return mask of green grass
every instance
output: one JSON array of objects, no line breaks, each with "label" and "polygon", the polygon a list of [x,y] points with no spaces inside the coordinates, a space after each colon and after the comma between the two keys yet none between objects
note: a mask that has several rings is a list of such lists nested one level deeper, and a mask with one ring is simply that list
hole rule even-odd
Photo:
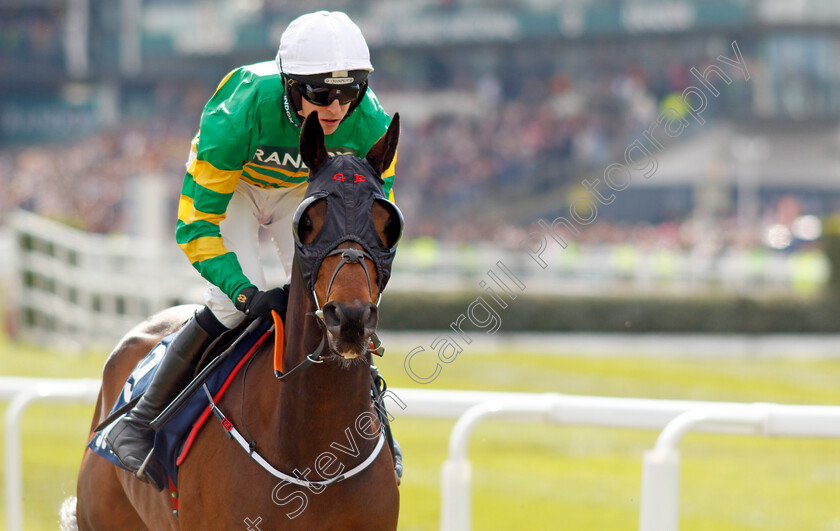
[{"label": "green grass", "polygon": [[[478,426],[469,449],[473,467],[473,521],[475,530],[637,530],[642,454],[653,446],[658,432],[489,421]],[[840,404],[840,360],[672,359],[602,355],[597,357],[547,356],[532,352],[509,354],[466,352],[444,367],[439,379],[425,387],[431,389],[477,389],[656,398],[804,404]],[[782,439],[690,433],[681,444],[681,531],[715,530],[840,530],[840,440]],[[91,407],[35,405],[28,410],[23,423],[26,530],[56,529],[56,510],[65,496],[73,492],[75,477],[90,420]],[[406,469],[401,490],[401,531],[438,529],[440,500],[440,471],[453,421],[402,418],[394,422],[394,430],[404,450]],[[98,377],[105,352],[63,356],[0,341],[0,364],[3,374],[61,377]],[[404,374],[403,357],[407,350],[391,346],[378,364],[392,387],[419,387]],[[417,363],[430,363],[429,353],[424,353]]]}]

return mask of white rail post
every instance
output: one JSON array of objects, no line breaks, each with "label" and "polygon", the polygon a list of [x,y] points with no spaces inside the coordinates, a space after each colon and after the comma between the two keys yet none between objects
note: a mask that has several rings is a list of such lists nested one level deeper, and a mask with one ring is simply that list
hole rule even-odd
[{"label": "white rail post", "polygon": [[448,459],[443,464],[441,472],[441,531],[463,531],[471,529],[471,478],[472,468],[468,459]]},{"label": "white rail post", "polygon": [[681,414],[668,423],[658,437],[653,450],[646,451],[643,458],[642,487],[640,503],[640,531],[677,531],[679,526],[679,475],[680,457],[677,446],[682,438],[691,430],[701,425],[711,423],[744,427],[746,430],[760,433],[766,430],[768,415],[768,404],[752,404],[734,408],[720,407],[691,410]]},{"label": "white rail post", "polygon": [[9,405],[6,412],[4,425],[5,433],[5,493],[6,527],[7,531],[19,531],[23,529],[23,519],[22,496],[23,491],[21,446],[18,426],[22,413],[31,402],[38,397],[37,387],[26,391],[23,391],[16,395]]},{"label": "white rail post", "polygon": [[470,436],[477,425],[487,417],[508,417],[515,420],[534,420],[547,421],[550,412],[559,398],[556,394],[547,393],[530,399],[515,398],[510,401],[495,400],[477,404],[466,411],[457,421],[451,433],[449,443],[449,458],[443,464],[441,476],[442,485],[441,492],[441,531],[469,531],[471,527],[471,465],[468,459],[468,451]]},{"label": "white rail post", "polygon": [[6,531],[21,531],[23,527],[23,482],[20,420],[25,409],[35,400],[55,400],[64,405],[94,402],[99,393],[99,382],[95,380],[68,380],[64,381],[47,379],[39,381],[34,378],[32,386],[16,394],[7,408],[4,421],[5,438],[4,461],[5,470],[4,475],[6,522]]},{"label": "white rail post", "polygon": [[649,450],[644,453],[642,475],[642,494],[640,502],[640,531],[677,531],[679,521],[679,478],[680,456],[678,450]]}]

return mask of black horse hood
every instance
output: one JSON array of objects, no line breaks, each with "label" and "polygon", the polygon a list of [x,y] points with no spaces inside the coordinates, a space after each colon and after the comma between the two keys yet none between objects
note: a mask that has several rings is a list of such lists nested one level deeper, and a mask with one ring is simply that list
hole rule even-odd
[{"label": "black horse hood", "polygon": [[[328,159],[310,178],[306,194],[294,217],[296,251],[304,281],[309,290],[313,290],[321,264],[328,253],[345,241],[357,242],[369,254],[376,266],[378,288],[381,294],[389,279],[396,250],[396,243],[390,246],[381,240],[374,225],[372,210],[375,201],[390,210],[402,225],[402,217],[395,205],[386,198],[381,177],[368,160],[348,155],[337,155]],[[310,243],[304,245],[297,236],[297,226],[308,207],[319,199],[326,199],[326,215],[323,226]]]},{"label": "black horse hood", "polygon": [[[351,241],[360,244],[367,258],[373,261],[376,268],[378,289],[381,294],[389,280],[397,243],[402,233],[404,222],[401,212],[384,194],[382,174],[395,159],[399,133],[399,114],[395,114],[386,132],[370,149],[364,158],[347,155],[328,156],[324,142],[324,134],[316,112],[311,112],[304,121],[301,132],[300,151],[302,160],[310,170],[306,195],[295,213],[293,221],[297,260],[306,286],[312,293],[322,261],[343,242]],[[308,208],[319,199],[326,200],[326,214],[323,226],[308,244],[300,242],[298,224]],[[374,224],[373,207],[376,202],[388,211],[390,219],[385,231],[387,242],[381,240]]]}]

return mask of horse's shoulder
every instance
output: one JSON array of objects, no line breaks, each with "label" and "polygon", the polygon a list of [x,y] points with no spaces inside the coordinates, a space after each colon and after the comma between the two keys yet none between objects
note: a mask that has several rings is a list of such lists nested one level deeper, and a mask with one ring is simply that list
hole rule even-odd
[{"label": "horse's shoulder", "polygon": [[135,365],[164,337],[178,330],[200,307],[195,305],[182,305],[168,308],[149,317],[132,328],[119,342],[106,360],[103,372],[103,384],[113,381],[121,385]]}]

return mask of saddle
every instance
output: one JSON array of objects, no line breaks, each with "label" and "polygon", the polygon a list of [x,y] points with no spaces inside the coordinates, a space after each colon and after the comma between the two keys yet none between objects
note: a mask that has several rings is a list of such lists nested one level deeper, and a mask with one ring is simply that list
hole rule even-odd
[{"label": "saddle", "polygon": [[[217,403],[235,376],[272,335],[270,322],[255,322],[258,326],[234,329],[218,339],[201,358],[195,380],[181,393],[173,401],[153,423],[155,430],[153,458],[157,459],[169,478],[170,486],[177,487],[178,466],[183,462],[197,433],[209,415],[209,402],[202,389],[205,384]],[[122,416],[130,410],[149,386],[168,347],[177,336],[177,332],[162,339],[136,366],[127,379],[107,419],[94,429],[98,432],[88,445],[92,451],[121,468],[125,468],[104,442],[110,430]],[[224,349],[223,357],[210,355]]]},{"label": "saddle", "polygon": [[[175,492],[177,488],[179,467],[184,461],[199,431],[211,414],[216,412],[215,404],[219,402],[236,375],[251,361],[256,353],[265,342],[273,339],[274,333],[270,321],[257,320],[243,325],[224,334],[208,348],[202,356],[194,379],[152,423],[155,432],[153,458],[157,460],[168,477],[170,491]],[[177,336],[177,332],[162,339],[135,367],[127,379],[107,419],[94,429],[96,434],[88,445],[93,452],[121,468],[125,468],[104,441],[110,430],[134,405],[149,386],[168,347]],[[380,399],[386,385],[375,366],[371,365],[372,378],[371,399],[378,403],[375,410],[385,430],[395,458],[395,469],[400,477],[402,470],[401,458],[396,458],[401,453],[391,435],[388,416]]]}]

